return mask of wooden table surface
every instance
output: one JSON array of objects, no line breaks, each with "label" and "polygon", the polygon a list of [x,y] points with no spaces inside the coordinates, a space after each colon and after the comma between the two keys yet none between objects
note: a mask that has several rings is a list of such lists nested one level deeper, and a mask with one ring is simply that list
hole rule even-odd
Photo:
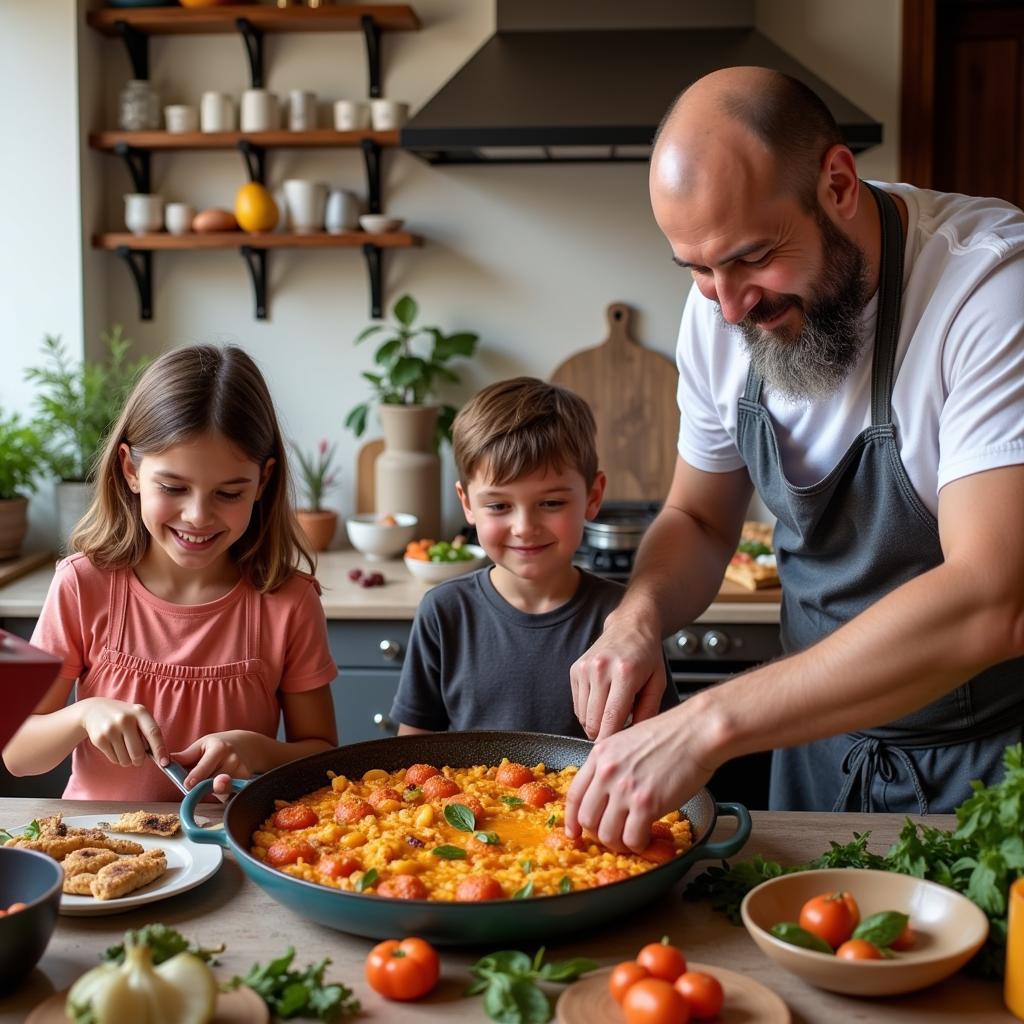
[{"label": "wooden table surface", "polygon": [[[492,948],[442,948],[443,981],[430,997],[415,1004],[388,1003],[368,988],[363,977],[363,963],[373,941],[340,933],[302,919],[276,903],[246,877],[229,853],[217,875],[192,891],[126,913],[91,917],[60,917],[53,938],[38,967],[18,992],[0,1000],[0,1023],[22,1022],[31,1008],[99,962],[98,955],[128,929],[159,921],[173,926],[189,938],[209,946],[223,940],[229,946],[215,972],[221,979],[245,973],[254,961],[264,962],[294,945],[298,967],[329,956],[328,978],[349,984],[363,1004],[362,1019],[391,1022],[486,1021],[481,997],[464,997],[469,965]],[[594,932],[549,946],[548,957],[587,956],[606,966],[632,957],[642,945],[666,935],[695,961],[718,965],[750,976],[776,991],[788,1004],[795,1024],[877,1024],[956,1021],[983,1024],[1015,1020],[1003,1007],[1001,984],[959,974],[927,990],[900,997],[861,999],[832,994],[810,987],[765,959],[741,927],[733,926],[705,902],[684,902],[676,895]],[[783,863],[801,862],[826,849],[830,840],[848,841],[853,831],[872,830],[872,848],[882,853],[896,837],[904,817],[896,815],[753,812],[754,831],[740,858],[760,854]],[[116,815],[128,805],[49,800],[4,798],[0,800],[0,826],[12,827],[52,813]],[[944,828],[953,826],[953,817],[935,815],[927,823]],[[716,835],[725,836],[733,829],[734,819],[724,819]],[[216,817],[219,807],[203,805],[206,817]],[[172,804],[152,809],[176,810]]]}]

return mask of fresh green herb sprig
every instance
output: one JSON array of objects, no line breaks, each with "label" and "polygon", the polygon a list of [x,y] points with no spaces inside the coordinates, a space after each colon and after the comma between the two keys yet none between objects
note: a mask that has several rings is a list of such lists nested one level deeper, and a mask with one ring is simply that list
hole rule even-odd
[{"label": "fresh green herb sprig", "polygon": [[854,833],[854,840],[844,845],[831,842],[829,851],[807,863],[784,867],[759,855],[747,862],[710,868],[695,879],[684,893],[688,899],[710,898],[712,906],[739,924],[739,906],[744,895],[757,884],[778,876],[804,870],[833,867],[868,868],[898,872],[937,882],[966,895],[988,915],[990,923],[989,937],[969,968],[982,976],[1001,977],[1004,971],[1007,918],[1007,896],[1010,884],[1024,873],[1024,748],[1020,743],[1007,747],[1003,755],[1004,777],[992,787],[972,781],[973,793],[956,810],[957,828],[948,831],[906,820],[897,840],[882,857],[867,850],[868,833]]},{"label": "fresh green herb sprig", "polygon": [[224,951],[226,947],[223,943],[213,947],[203,947],[191,942],[175,929],[160,922],[144,926],[137,930],[126,930],[122,943],[109,947],[101,955],[102,960],[120,964],[125,961],[125,950],[127,945],[148,947],[151,953],[153,964],[158,965],[183,952],[187,952],[208,963],[217,964],[216,956]]},{"label": "fresh green herb sprig", "polygon": [[0,840],[4,843],[8,842],[16,838],[22,838],[30,840],[34,840],[38,839],[41,833],[41,827],[37,819],[33,819],[30,824],[14,834],[4,829],[0,829]]},{"label": "fresh green herb sprig", "polygon": [[573,958],[566,961],[543,963],[545,949],[541,947],[533,958],[521,951],[500,951],[485,956],[469,969],[476,980],[467,991],[467,995],[484,994],[484,1012],[498,1024],[547,1024],[552,1018],[552,1008],[549,998],[538,985],[537,981],[564,984],[572,982],[598,966],[594,961],[584,958]]},{"label": "fresh green herb sprig", "polygon": [[331,961],[327,958],[300,971],[290,969],[296,951],[290,945],[283,955],[265,965],[254,964],[245,977],[234,976],[229,985],[234,989],[244,985],[252,989],[262,998],[274,1016],[283,1019],[302,1017],[312,1018],[325,1022],[332,1022],[359,1012],[361,1008],[351,989],[340,983],[324,985],[324,972]]},{"label": "fresh green herb sprig", "polygon": [[772,554],[772,547],[761,542],[745,540],[738,543],[737,550],[754,558],[759,556]]}]

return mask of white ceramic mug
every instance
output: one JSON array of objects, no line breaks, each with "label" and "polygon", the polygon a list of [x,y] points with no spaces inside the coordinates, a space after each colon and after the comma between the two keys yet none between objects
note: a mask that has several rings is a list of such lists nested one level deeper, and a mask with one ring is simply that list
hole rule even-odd
[{"label": "white ceramic mug", "polygon": [[166,203],[164,211],[164,225],[169,234],[178,235],[188,234],[191,230],[191,223],[195,213],[194,209],[189,204],[181,202]]},{"label": "white ceramic mug", "polygon": [[194,107],[187,105],[169,105],[164,108],[165,127],[168,133],[185,133],[197,131],[199,126],[198,110]]},{"label": "white ceramic mug", "polygon": [[371,124],[374,130],[379,131],[397,130],[408,120],[409,104],[386,99],[372,99],[370,103]]},{"label": "white ceramic mug", "polygon": [[240,129],[244,132],[254,132],[275,130],[279,125],[277,96],[266,89],[247,89],[241,94],[240,109]]},{"label": "white ceramic mug", "polygon": [[292,131],[305,131],[314,130],[317,126],[317,95],[309,90],[290,90],[288,104],[288,129]]},{"label": "white ceramic mug", "polygon": [[283,185],[277,187],[273,192],[273,198],[278,210],[278,221],[276,227],[277,232],[285,233],[290,230],[290,218],[285,190]]},{"label": "white ceramic mug", "polygon": [[334,126],[337,131],[355,131],[368,129],[370,121],[370,112],[367,103],[349,100],[338,100],[333,104]]},{"label": "white ceramic mug", "polygon": [[327,192],[326,184],[306,179],[290,179],[283,182],[289,221],[292,230],[298,234],[311,234],[322,230],[324,226],[325,203]]},{"label": "white ceramic mug", "polygon": [[234,104],[232,99],[227,93],[211,91],[203,93],[200,105],[200,126],[202,131],[207,133],[233,131],[235,127]]},{"label": "white ceramic mug", "polygon": [[360,211],[359,203],[354,193],[340,189],[335,189],[330,191],[326,201],[325,216],[325,227],[329,234],[336,235],[357,228]]},{"label": "white ceramic mug", "polygon": [[125,225],[131,233],[138,235],[159,231],[163,225],[163,198],[159,194],[125,194]]}]

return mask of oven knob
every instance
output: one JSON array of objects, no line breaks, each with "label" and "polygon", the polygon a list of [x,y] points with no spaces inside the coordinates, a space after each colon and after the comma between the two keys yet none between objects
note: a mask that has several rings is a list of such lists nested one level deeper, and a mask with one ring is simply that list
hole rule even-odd
[{"label": "oven knob", "polygon": [[720,655],[725,653],[729,646],[729,639],[726,634],[718,630],[711,629],[706,632],[703,637],[702,644],[704,651],[711,655]]},{"label": "oven knob", "polygon": [[379,649],[385,660],[392,661],[398,660],[401,656],[402,652],[401,644],[394,640],[386,639],[379,642]]},{"label": "oven knob", "polygon": [[686,630],[681,630],[676,634],[675,641],[677,647],[680,653],[687,655],[696,653],[699,648],[699,641],[697,636],[693,632]]}]

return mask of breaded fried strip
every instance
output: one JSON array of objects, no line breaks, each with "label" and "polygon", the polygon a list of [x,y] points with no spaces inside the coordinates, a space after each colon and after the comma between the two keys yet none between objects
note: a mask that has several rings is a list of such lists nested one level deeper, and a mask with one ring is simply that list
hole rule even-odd
[{"label": "breaded fried strip", "polygon": [[179,830],[180,823],[178,816],[174,814],[160,814],[141,810],[125,813],[116,821],[110,825],[110,831],[118,833],[144,833],[167,837],[173,835]]},{"label": "breaded fried strip", "polygon": [[72,876],[65,876],[63,883],[63,893],[68,894],[86,896],[92,896],[91,886],[97,876],[93,873],[86,872]]},{"label": "breaded fried strip", "polygon": [[145,848],[141,844],[128,840],[112,838],[101,832],[97,836],[89,835],[70,835],[63,837],[42,838],[33,840],[17,837],[7,845],[15,846],[44,853],[61,862],[72,852],[87,847],[111,850],[117,854],[138,855],[143,853]]},{"label": "breaded fried strip", "polygon": [[117,860],[119,856],[112,850],[94,847],[84,847],[68,854],[62,863],[66,879],[84,873],[95,873],[102,867]]},{"label": "breaded fried strip", "polygon": [[166,857],[163,850],[151,849],[139,856],[123,858],[100,869],[91,884],[91,892],[97,899],[108,900],[124,896],[140,888],[164,874],[167,867]]}]

